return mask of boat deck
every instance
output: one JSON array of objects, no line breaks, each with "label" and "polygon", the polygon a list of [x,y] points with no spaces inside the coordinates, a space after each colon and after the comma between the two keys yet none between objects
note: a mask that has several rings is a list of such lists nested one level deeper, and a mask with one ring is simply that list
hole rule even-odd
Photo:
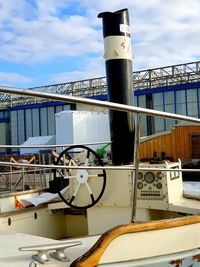
[{"label": "boat deck", "polygon": [[[13,266],[17,267],[38,266],[36,265],[29,265],[30,263],[35,261],[30,257],[35,254],[37,252],[25,251],[19,251],[19,248],[22,247],[34,245],[40,245],[58,243],[58,240],[40,237],[38,236],[29,235],[21,233],[10,233],[0,232],[1,240],[1,244],[5,244],[1,247],[0,256],[0,262],[1,267]],[[72,240],[82,241],[82,245],[78,246],[70,247],[65,250],[65,253],[69,260],[68,262],[62,262],[55,259],[49,256],[49,263],[48,261],[49,266],[55,266],[60,267],[64,266],[67,267],[78,257],[85,253],[97,240],[100,236],[94,236],[92,237],[86,237],[75,239],[69,239]]]}]

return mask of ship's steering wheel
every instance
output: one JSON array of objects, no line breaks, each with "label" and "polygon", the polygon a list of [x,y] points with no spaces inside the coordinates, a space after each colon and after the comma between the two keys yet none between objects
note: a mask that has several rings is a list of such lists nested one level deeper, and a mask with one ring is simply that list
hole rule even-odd
[{"label": "ship's steering wheel", "polygon": [[[106,182],[106,174],[105,170],[92,170],[88,171],[87,169],[70,169],[71,166],[102,166],[104,165],[101,159],[96,152],[95,152],[90,148],[83,145],[74,145],[67,148],[60,153],[55,163],[57,165],[65,165],[69,167],[69,168],[65,169],[58,169],[54,171],[54,181],[56,182],[58,194],[63,201],[68,205],[73,208],[80,209],[85,209],[89,208],[93,206],[99,201],[103,194],[105,190]],[[61,190],[63,187],[63,181],[66,187],[65,189]],[[62,192],[65,191],[65,193]]]}]

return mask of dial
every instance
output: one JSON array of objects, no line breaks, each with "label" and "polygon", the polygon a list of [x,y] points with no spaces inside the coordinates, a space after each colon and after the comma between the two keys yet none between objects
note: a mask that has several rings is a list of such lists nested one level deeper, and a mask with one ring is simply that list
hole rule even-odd
[{"label": "dial", "polygon": [[143,175],[140,171],[138,174],[138,179],[142,179]]},{"label": "dial", "polygon": [[157,189],[161,189],[162,188],[162,184],[161,183],[157,183],[156,185]]},{"label": "dial", "polygon": [[163,175],[163,173],[162,172],[158,172],[156,175],[156,176],[158,179],[162,179]]},{"label": "dial", "polygon": [[138,182],[137,187],[138,189],[142,189],[143,187],[143,183],[142,182]]},{"label": "dial", "polygon": [[155,175],[151,172],[147,172],[144,177],[144,179],[146,182],[147,183],[153,183],[155,179]]}]

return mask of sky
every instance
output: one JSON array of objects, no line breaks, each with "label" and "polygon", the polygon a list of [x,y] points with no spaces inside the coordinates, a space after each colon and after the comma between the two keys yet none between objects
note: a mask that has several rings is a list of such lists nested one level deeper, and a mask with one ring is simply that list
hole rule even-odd
[{"label": "sky", "polygon": [[102,19],[97,18],[98,14],[105,11],[113,12],[123,8],[128,8],[130,18],[133,59],[133,71],[191,62],[200,60],[200,0],[148,0],[144,1],[138,0],[20,0],[0,0],[0,84],[22,88],[28,88],[59,83],[68,82],[105,76],[105,64],[103,56],[104,50],[102,30]]}]

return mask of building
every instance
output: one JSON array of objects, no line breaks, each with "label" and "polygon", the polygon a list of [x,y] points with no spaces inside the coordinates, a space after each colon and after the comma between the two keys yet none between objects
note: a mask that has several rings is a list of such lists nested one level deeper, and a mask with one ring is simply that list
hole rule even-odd
[{"label": "building", "polygon": [[[196,117],[200,118],[200,61],[152,69],[133,72],[133,95],[135,105],[142,107]],[[1,100],[0,109],[0,144],[9,144],[16,145],[21,144],[30,137],[35,136],[55,135],[55,121],[54,114],[64,110],[87,110],[88,107],[81,105],[75,105],[59,102],[51,102],[44,100],[18,96],[4,95],[0,95]],[[50,85],[34,88],[28,88],[32,90],[71,95],[73,96],[93,98],[103,100],[107,100],[106,89],[106,77],[97,78],[59,84]],[[141,135],[144,136],[165,131],[170,129],[172,125],[180,122],[161,118],[155,118],[147,116],[142,116],[141,121]]]}]

